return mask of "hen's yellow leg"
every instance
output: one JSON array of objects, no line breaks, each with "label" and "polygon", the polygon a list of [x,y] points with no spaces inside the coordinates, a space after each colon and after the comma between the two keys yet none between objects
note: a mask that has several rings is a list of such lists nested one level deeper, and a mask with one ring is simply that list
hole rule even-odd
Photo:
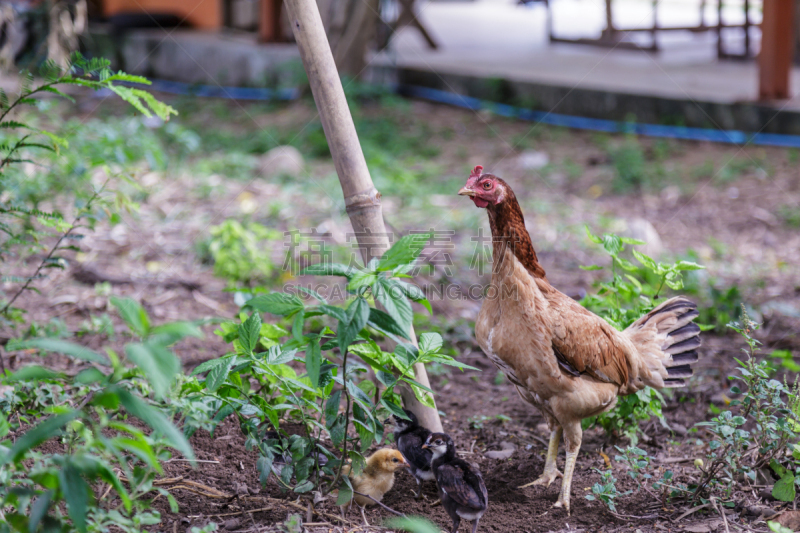
[{"label": "hen's yellow leg", "polygon": [[574,472],[578,451],[571,452],[567,451],[561,490],[558,501],[554,505],[554,507],[564,507],[568,514],[570,514],[570,501],[571,483]]},{"label": "hen's yellow leg", "polygon": [[551,432],[544,471],[541,477],[530,483],[519,487],[520,489],[535,485],[540,485],[549,486],[557,477],[562,475],[557,468],[557,457],[559,444],[563,430],[560,426]]}]

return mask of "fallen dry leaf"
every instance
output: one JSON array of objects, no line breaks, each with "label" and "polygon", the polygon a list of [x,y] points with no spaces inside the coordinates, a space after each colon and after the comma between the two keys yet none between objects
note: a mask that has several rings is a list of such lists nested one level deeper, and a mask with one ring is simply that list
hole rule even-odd
[{"label": "fallen dry leaf", "polygon": [[778,516],[779,517],[773,519],[773,521],[777,522],[783,526],[793,530],[797,530],[800,529],[800,511],[785,511]]}]

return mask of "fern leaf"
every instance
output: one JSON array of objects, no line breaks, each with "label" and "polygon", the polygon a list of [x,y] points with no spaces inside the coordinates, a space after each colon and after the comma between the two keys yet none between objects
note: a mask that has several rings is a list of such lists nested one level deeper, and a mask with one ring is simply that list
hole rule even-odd
[{"label": "fern leaf", "polygon": [[49,92],[55,94],[68,100],[74,103],[75,99],[59,90],[53,87],[43,87],[42,90],[43,91]]}]

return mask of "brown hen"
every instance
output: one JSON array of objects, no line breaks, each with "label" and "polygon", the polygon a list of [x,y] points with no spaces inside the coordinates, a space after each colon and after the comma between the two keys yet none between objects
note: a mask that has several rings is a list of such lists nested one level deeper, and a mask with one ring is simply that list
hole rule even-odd
[{"label": "brown hen", "polygon": [[571,481],[582,437],[581,420],[612,409],[620,395],[632,394],[646,386],[660,388],[681,386],[692,373],[690,364],[698,360],[699,327],[691,321],[698,316],[696,305],[683,297],[675,297],[663,303],[620,332],[550,284],[533,248],[520,207],[512,190],[504,181],[491,174],[482,174],[482,167],[477,165],[459,194],[471,197],[476,206],[487,209],[493,238],[493,271],[490,286],[476,322],[475,336],[483,351],[516,387],[523,399],[539,408],[546,419],[551,433],[543,476],[528,485],[550,485],[560,474],[556,465],[558,445],[563,433],[566,446],[566,459],[560,495],[555,505],[569,510]]}]

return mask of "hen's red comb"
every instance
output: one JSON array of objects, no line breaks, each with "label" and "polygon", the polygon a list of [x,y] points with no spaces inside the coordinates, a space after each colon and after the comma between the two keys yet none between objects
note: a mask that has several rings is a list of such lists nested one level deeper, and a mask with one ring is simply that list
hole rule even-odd
[{"label": "hen's red comb", "polygon": [[475,166],[470,175],[470,178],[477,178],[481,176],[484,167],[480,165],[476,165],[478,166]]}]

